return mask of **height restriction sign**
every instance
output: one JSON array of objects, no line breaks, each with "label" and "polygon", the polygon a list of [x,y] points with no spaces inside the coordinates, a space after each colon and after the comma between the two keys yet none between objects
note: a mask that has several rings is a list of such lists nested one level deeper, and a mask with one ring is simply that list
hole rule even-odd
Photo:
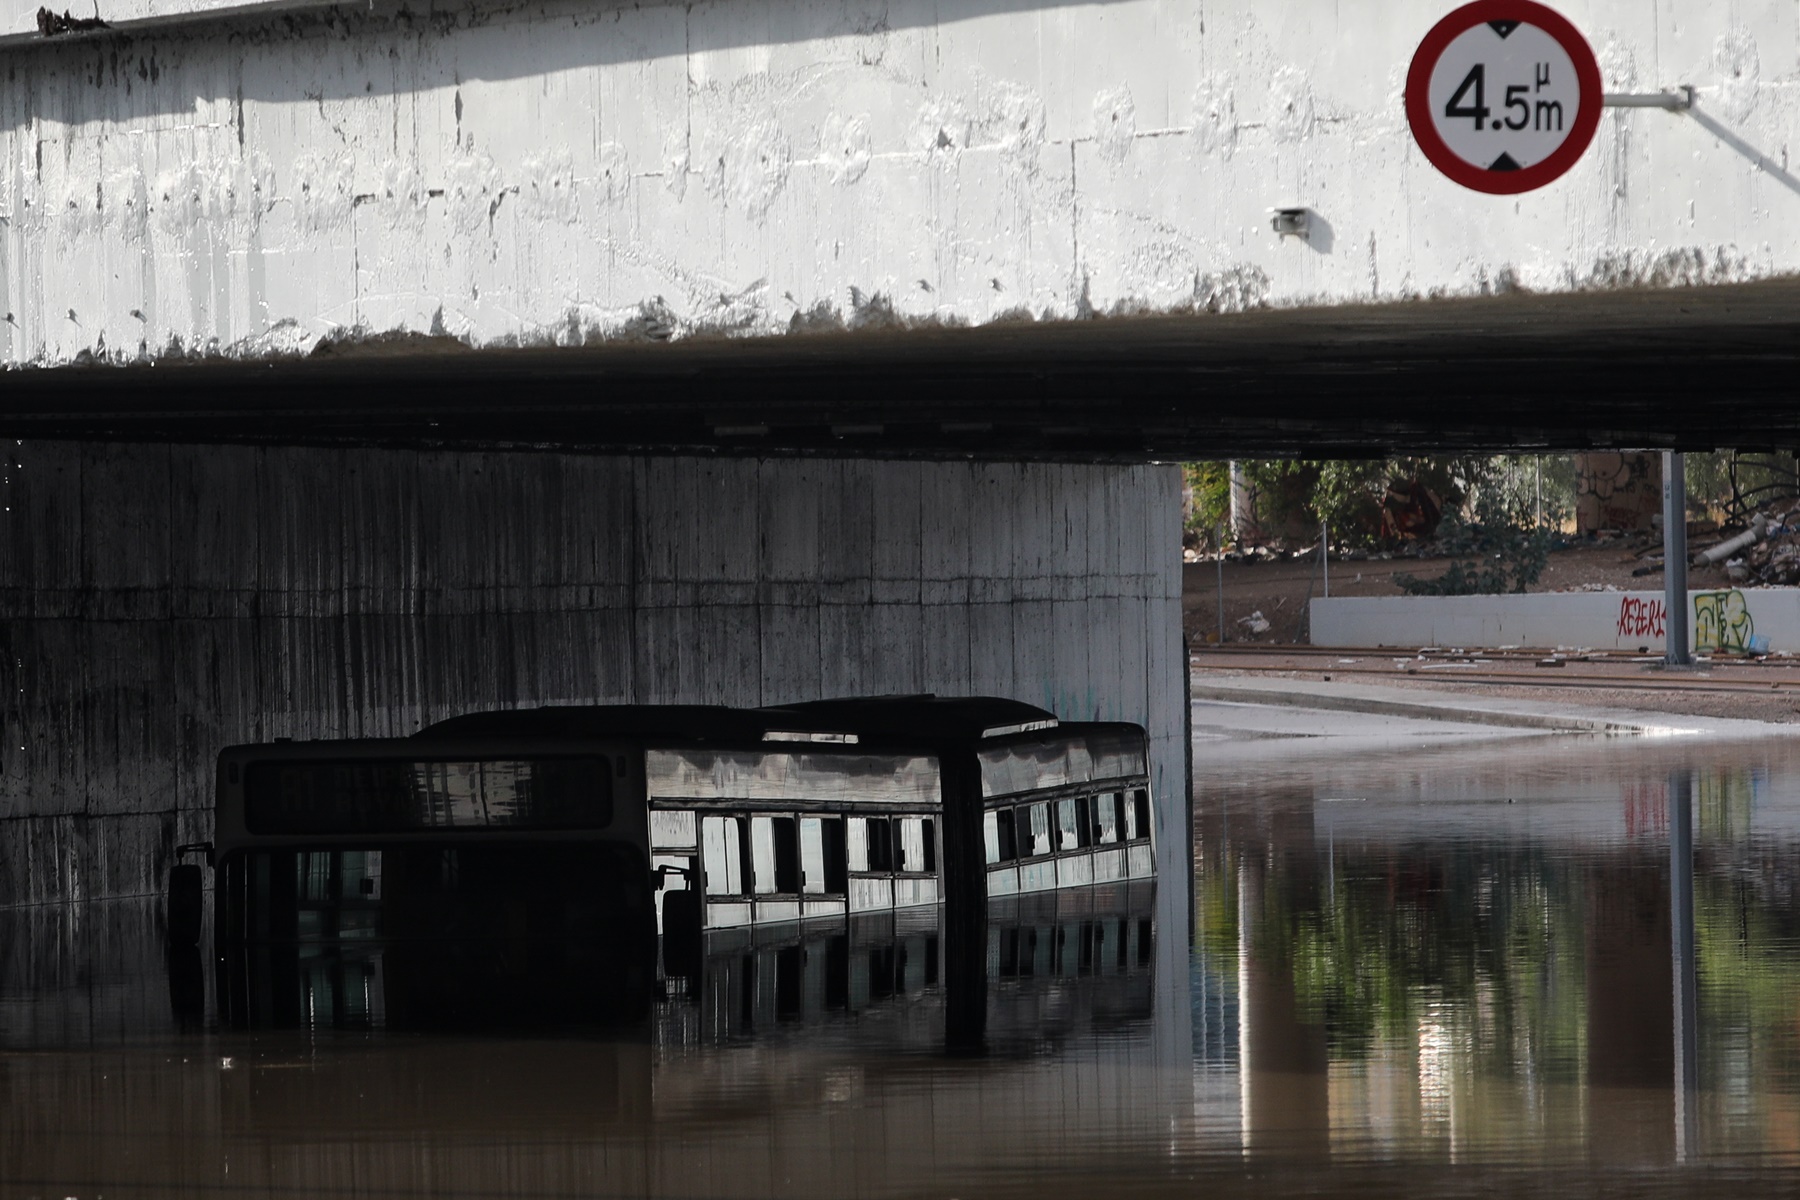
[{"label": "height restriction sign", "polygon": [[1556,12],[1531,0],[1477,0],[1446,15],[1429,32],[1414,55],[1407,77],[1405,104],[1412,133],[1427,158],[1449,178],[1471,189],[1492,194],[1515,194],[1541,187],[1563,174],[1587,148],[1597,128],[1603,99],[1599,68],[1590,46],[1572,24]]}]

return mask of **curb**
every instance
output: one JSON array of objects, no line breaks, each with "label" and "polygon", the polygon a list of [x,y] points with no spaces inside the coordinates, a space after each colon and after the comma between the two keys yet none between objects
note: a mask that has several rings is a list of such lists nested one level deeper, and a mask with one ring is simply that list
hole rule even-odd
[{"label": "curb", "polygon": [[1471,707],[1450,706],[1360,695],[1300,690],[1282,690],[1215,684],[1191,683],[1189,690],[1191,699],[1366,713],[1427,720],[1450,721],[1557,732],[1617,735],[1639,735],[1668,727],[1568,714],[1550,715]]}]

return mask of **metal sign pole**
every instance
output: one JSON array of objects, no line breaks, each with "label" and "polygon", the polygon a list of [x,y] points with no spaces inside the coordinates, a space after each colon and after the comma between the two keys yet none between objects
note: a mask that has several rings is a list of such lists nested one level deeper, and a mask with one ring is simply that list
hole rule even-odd
[{"label": "metal sign pole", "polygon": [[1689,651],[1687,577],[1686,499],[1684,454],[1678,452],[1663,452],[1663,496],[1665,607],[1665,665],[1689,666],[1693,660]]},{"label": "metal sign pole", "polygon": [[1329,584],[1328,547],[1329,527],[1327,522],[1321,521],[1321,536],[1320,559],[1323,583],[1323,594],[1328,599],[1330,595]]},{"label": "metal sign pole", "polygon": [[1219,531],[1216,553],[1217,575],[1216,600],[1217,606],[1217,644],[1223,645],[1226,638],[1223,593],[1223,568],[1225,537],[1225,531],[1222,526]]}]

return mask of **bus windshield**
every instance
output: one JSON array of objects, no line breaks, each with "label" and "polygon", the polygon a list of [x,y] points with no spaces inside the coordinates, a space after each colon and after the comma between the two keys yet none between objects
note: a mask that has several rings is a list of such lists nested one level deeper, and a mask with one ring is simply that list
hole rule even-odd
[{"label": "bus windshield", "polygon": [[612,822],[611,777],[604,760],[597,757],[548,757],[481,761],[307,760],[253,763],[247,774],[244,800],[246,829],[257,835],[391,833],[452,829],[603,829]]}]

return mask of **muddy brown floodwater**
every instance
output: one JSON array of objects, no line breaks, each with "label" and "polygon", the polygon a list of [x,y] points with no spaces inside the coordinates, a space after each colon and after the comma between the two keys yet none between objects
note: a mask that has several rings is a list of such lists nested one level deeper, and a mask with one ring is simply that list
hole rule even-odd
[{"label": "muddy brown floodwater", "polygon": [[[1789,1194],[1800,1169],[1800,750],[1783,738],[1740,745],[1661,739],[1517,736],[1290,757],[1276,738],[1197,742],[1194,912],[1121,889],[991,912],[983,964],[956,965],[933,921],[828,929],[711,949],[689,985],[591,1023],[566,1004],[522,1022],[501,977],[526,969],[505,954],[468,969],[473,1006],[403,992],[400,961],[379,950],[303,953],[265,965],[253,1021],[221,1026],[213,973],[164,950],[154,904],[125,902],[7,913],[0,928],[0,1196],[300,1196],[1389,1196]],[[1670,951],[1686,911],[1671,895],[1671,816],[1683,794],[1692,808],[1692,956]],[[976,1037],[949,1038],[949,1013],[975,1011]],[[1675,998],[1690,965],[1697,985],[1694,1017]],[[1677,1086],[1678,1066],[1692,1053],[1693,1086]]]}]

